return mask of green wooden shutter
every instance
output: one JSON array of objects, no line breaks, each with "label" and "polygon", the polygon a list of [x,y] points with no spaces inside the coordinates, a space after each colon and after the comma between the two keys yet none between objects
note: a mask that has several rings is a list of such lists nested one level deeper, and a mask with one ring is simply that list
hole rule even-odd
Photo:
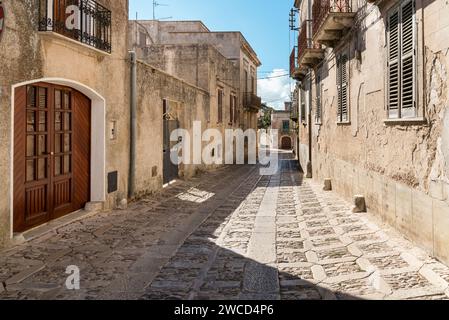
[{"label": "green wooden shutter", "polygon": [[401,62],[401,78],[402,82],[401,93],[402,100],[401,109],[401,118],[411,118],[416,117],[415,80],[415,25],[414,20],[415,14],[414,1],[408,1],[401,5]]},{"label": "green wooden shutter", "polygon": [[337,71],[336,69],[337,77],[337,110],[338,122],[341,122],[342,120],[342,116],[341,118],[342,112],[342,108],[341,110],[342,102],[342,97],[341,93],[342,89],[341,82],[341,56],[338,56],[337,59]]},{"label": "green wooden shutter", "polygon": [[341,96],[341,112],[342,112],[341,116],[342,122],[346,122],[349,121],[349,117],[348,96],[348,60],[347,55],[343,55],[342,57],[341,66],[341,91],[342,89]]},{"label": "green wooden shutter", "polygon": [[315,120],[317,124],[321,123],[322,113],[322,101],[321,96],[322,94],[321,79],[319,75],[316,79],[316,111]]},{"label": "green wooden shutter", "polygon": [[345,122],[349,121],[348,96],[348,60],[347,55],[340,55],[337,59],[337,82],[338,102],[337,100],[338,106],[338,122]]}]

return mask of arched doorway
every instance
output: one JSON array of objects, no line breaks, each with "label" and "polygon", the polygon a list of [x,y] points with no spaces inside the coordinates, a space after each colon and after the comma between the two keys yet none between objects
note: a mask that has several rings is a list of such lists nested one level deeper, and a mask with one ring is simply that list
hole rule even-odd
[{"label": "arched doorway", "polygon": [[91,199],[91,100],[80,92],[70,87],[43,82],[37,82],[14,88],[14,124],[13,187],[13,232],[22,232],[36,226],[83,208]]},{"label": "arched doorway", "polygon": [[292,141],[290,137],[288,136],[283,136],[281,140],[281,149],[286,150],[291,150],[292,148]]}]

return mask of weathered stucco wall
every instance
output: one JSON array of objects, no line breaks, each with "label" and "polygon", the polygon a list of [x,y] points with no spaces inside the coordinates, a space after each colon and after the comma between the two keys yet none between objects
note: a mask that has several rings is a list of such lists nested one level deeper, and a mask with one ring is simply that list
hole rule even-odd
[{"label": "weathered stucco wall", "polygon": [[[0,186],[0,192],[5,195],[10,195],[11,163],[10,159],[11,141],[11,113],[13,109],[11,102],[12,86],[24,82],[48,78],[59,78],[83,84],[104,97],[106,101],[106,124],[111,120],[117,121],[118,135],[115,141],[109,140],[109,132],[105,132],[106,140],[106,173],[117,170],[119,174],[119,191],[107,196],[106,208],[114,207],[117,201],[127,197],[129,127],[129,107],[128,41],[127,36],[128,0],[117,1],[103,0],[99,1],[112,11],[112,54],[103,53],[55,34],[38,32],[38,1],[20,1],[6,0],[2,3],[6,9],[5,29],[0,46],[0,60],[2,64],[0,71],[0,104],[2,112],[0,123],[0,175],[4,182]],[[5,196],[0,199],[0,246],[10,239],[10,197]]]},{"label": "weathered stucco wall", "polygon": [[[366,14],[359,27],[354,29],[334,50],[327,50],[325,60],[311,73],[312,87],[312,101],[309,105],[314,116],[316,109],[316,93],[315,76],[321,75],[323,87],[322,95],[323,123],[317,126],[313,121],[302,129],[301,139],[304,151],[308,143],[307,132],[312,130],[313,162],[313,174],[316,179],[332,178],[336,190],[349,198],[359,193],[366,195],[368,208],[437,256],[449,262],[449,232],[449,211],[448,174],[449,152],[448,119],[447,70],[449,64],[448,45],[449,17],[442,12],[448,12],[449,4],[444,0],[428,1],[416,0],[418,45],[417,50],[417,63],[418,113],[421,118],[425,117],[427,123],[387,122],[386,97],[386,71],[387,66],[385,29],[388,10],[396,1],[384,1],[380,7],[369,5],[359,12],[360,16]],[[350,124],[337,124],[337,96],[335,54],[346,51],[350,56],[349,84]]]},{"label": "weathered stucco wall", "polygon": [[[132,20],[129,25],[130,41],[130,46],[134,48],[141,59],[191,83],[206,89],[211,93],[211,106],[216,105],[214,90],[216,85],[216,78],[220,77],[219,86],[237,91],[239,108],[241,112],[239,126],[245,130],[249,128],[257,129],[257,112],[250,112],[243,109],[244,94],[251,91],[251,76],[257,80],[257,69],[260,63],[256,54],[240,32],[212,32],[199,21],[158,21]],[[206,59],[205,46],[209,46],[208,59]],[[248,71],[248,83],[245,79],[245,71]],[[253,93],[257,95],[257,87],[255,83]]]},{"label": "weathered stucco wall", "polygon": [[[192,134],[193,121],[199,120],[206,124],[209,111],[209,96],[207,92],[155,68],[143,62],[138,62],[137,71],[138,103],[138,131],[136,169],[136,187],[138,191],[138,196],[152,192],[161,188],[163,179],[163,100],[165,99],[171,103],[169,113],[179,121],[179,127],[188,130]],[[198,169],[202,169],[203,165],[181,165],[180,170],[181,176],[193,176]]]}]

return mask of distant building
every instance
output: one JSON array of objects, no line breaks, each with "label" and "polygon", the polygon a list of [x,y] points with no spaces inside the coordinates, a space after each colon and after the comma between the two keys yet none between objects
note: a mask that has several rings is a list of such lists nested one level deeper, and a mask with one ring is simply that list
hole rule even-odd
[{"label": "distant building", "polygon": [[271,130],[278,130],[278,148],[285,150],[296,150],[296,134],[292,126],[292,122],[290,118],[291,114],[290,107],[290,103],[285,103],[286,110],[273,110],[271,117]]},{"label": "distant building", "polygon": [[400,231],[430,253],[449,263],[449,118],[449,108],[447,76],[449,68],[449,4],[447,0],[395,0],[339,1],[295,0],[294,5],[299,13],[300,27],[298,41],[290,56],[291,75],[297,82],[295,93],[297,104],[300,143],[299,152],[300,163],[307,176],[321,181],[331,177],[334,190],[350,199],[359,194],[364,195],[369,210]]},{"label": "distant building", "polygon": [[256,53],[240,32],[212,32],[200,21],[165,21],[139,20],[130,22],[129,30],[130,38],[130,46],[135,49],[140,59],[168,73],[180,78],[209,92],[211,97],[211,108],[210,121],[224,128],[236,125],[244,129],[257,129],[258,116],[261,106],[261,100],[257,95],[257,68],[262,65]]}]

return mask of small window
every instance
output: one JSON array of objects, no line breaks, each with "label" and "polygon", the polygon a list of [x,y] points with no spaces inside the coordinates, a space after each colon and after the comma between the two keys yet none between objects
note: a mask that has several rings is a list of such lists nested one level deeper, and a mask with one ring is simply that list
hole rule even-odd
[{"label": "small window", "polygon": [[306,106],[305,95],[306,97],[305,91],[302,87],[300,90],[300,102],[301,110],[300,114],[301,120],[302,123],[306,123]]},{"label": "small window", "polygon": [[322,122],[322,89],[321,78],[319,75],[316,79],[316,104],[315,123],[317,124],[321,124]]},{"label": "small window", "polygon": [[284,133],[289,132],[290,130],[290,122],[288,120],[284,120],[283,123],[283,124],[282,128]]},{"label": "small window", "polygon": [[239,112],[237,104],[237,96],[233,95],[232,98],[234,108],[233,117],[234,117],[233,120],[234,124],[237,124],[239,120]]},{"label": "small window", "polygon": [[348,58],[346,54],[342,54],[337,57],[337,91],[338,97],[337,101],[338,105],[337,107],[338,113],[338,123],[345,123],[349,122],[349,116],[348,93]]},{"label": "small window", "polygon": [[234,124],[237,123],[237,113],[236,96],[233,94],[231,94],[230,97],[230,120],[230,124]]},{"label": "small window", "polygon": [[218,89],[218,98],[217,96],[218,104],[218,123],[222,123],[223,121],[223,91],[222,89]]},{"label": "small window", "polygon": [[144,32],[140,32],[139,35],[139,44],[141,48],[142,48],[146,47],[147,43],[147,37],[145,33]]}]

